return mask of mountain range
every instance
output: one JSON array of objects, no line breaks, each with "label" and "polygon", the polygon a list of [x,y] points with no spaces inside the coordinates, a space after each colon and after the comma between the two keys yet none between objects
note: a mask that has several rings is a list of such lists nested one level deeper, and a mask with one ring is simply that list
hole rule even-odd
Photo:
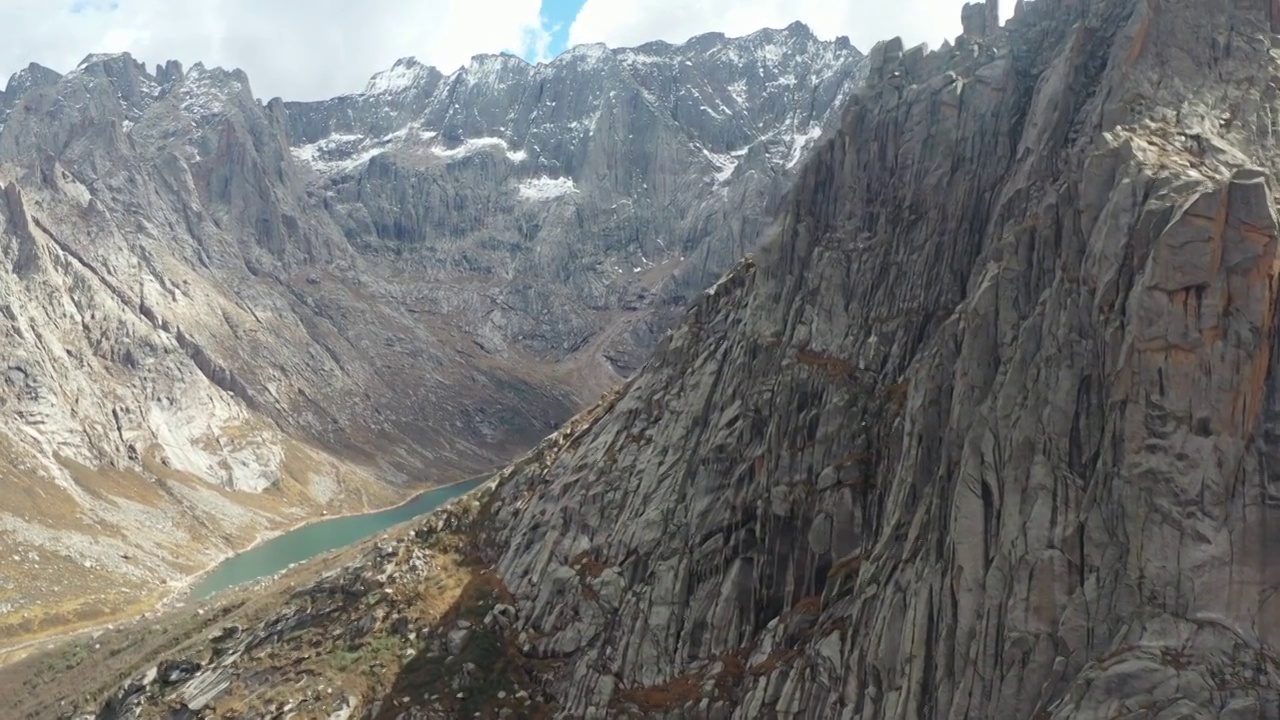
[{"label": "mountain range", "polygon": [[472,492],[434,513],[344,551],[191,610],[157,616],[0,672],[23,717],[176,718],[443,720],[447,718],[910,720],[1276,719],[1280,713],[1280,570],[1269,558],[1277,545],[1280,417],[1280,212],[1280,4],[1256,0],[1034,0],[1001,25],[996,0],[964,7],[962,37],[933,51],[893,39],[874,46],[836,127],[799,164],[760,245],[690,300],[640,369]]},{"label": "mountain range", "polygon": [[626,50],[584,45],[537,66],[508,55],[481,55],[448,76],[407,57],[372,78],[364,92],[308,104],[256,99],[244,72],[170,62],[150,69],[127,54],[90,56],[65,75],[34,64],[13,76],[0,98],[0,335],[0,494],[13,499],[0,507],[0,636],[16,637],[124,611],[258,538],[309,518],[387,505],[422,487],[474,475],[507,461],[639,368],[689,300],[768,235],[768,220],[809,152],[840,123],[840,110],[865,77],[865,56],[843,39],[827,42],[799,24],[738,38],[707,34],[680,45],[656,43]]}]

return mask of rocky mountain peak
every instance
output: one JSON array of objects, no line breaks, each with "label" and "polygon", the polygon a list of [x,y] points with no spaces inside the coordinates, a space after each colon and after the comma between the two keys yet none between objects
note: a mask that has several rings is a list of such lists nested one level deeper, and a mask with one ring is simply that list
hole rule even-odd
[{"label": "rocky mountain peak", "polygon": [[740,39],[724,39],[716,49],[670,46],[661,56],[632,49],[583,48],[537,66],[510,55],[478,56],[449,76],[407,57],[372,78],[364,91],[313,103],[257,100],[244,71],[172,62],[149,69],[126,54],[91,56],[64,76],[33,65],[9,81],[0,130],[0,336],[0,488],[11,497],[57,497],[56,501],[0,508],[0,528],[21,552],[0,554],[0,578],[60,568],[67,586],[31,583],[32,592],[5,603],[0,628],[58,623],[58,613],[32,614],[54,595],[120,588],[96,602],[105,609],[135,602],[139,586],[157,587],[310,513],[350,511],[404,496],[415,481],[464,478],[525,450],[598,393],[636,370],[691,296],[762,239],[770,213],[821,134],[835,130],[841,107],[863,81],[865,58],[848,48],[811,39],[803,52],[756,57]]},{"label": "rocky mountain peak", "polygon": [[[677,310],[679,320],[639,371],[451,508],[353,551],[341,566],[275,586],[256,610],[223,603],[236,627],[183,646],[211,661],[171,687],[151,657],[100,707],[162,718],[174,705],[287,708],[300,714],[379,718],[503,717],[832,720],[1092,720],[1096,718],[1270,720],[1280,715],[1280,571],[1272,561],[1280,519],[1280,239],[1277,65],[1280,13],[1274,3],[1230,0],[1036,0],[1001,28],[969,15],[965,35],[933,52],[894,39],[874,46],[840,121],[799,165],[764,244]],[[443,161],[442,177],[522,177],[492,149]],[[575,173],[575,188],[556,202],[577,210],[596,193]],[[361,183],[409,164],[394,157],[373,160]],[[681,91],[637,83],[659,101]],[[614,126],[611,137],[663,127]],[[524,218],[549,223],[556,204]],[[674,160],[637,155],[631,167]],[[357,672],[329,659],[356,657]]]},{"label": "rocky mountain peak", "polygon": [[85,56],[71,72],[82,71],[94,65],[101,65],[110,64],[118,67],[138,63],[129,52],[120,52],[118,53],[92,53]]},{"label": "rocky mountain peak", "polygon": [[414,87],[422,78],[435,69],[424,65],[415,58],[411,57],[405,57],[396,61],[391,68],[373,75],[365,88],[364,93],[370,95],[395,94],[407,91]]},{"label": "rocky mountain peak", "polygon": [[36,63],[31,63],[25,68],[12,75],[8,81],[4,93],[7,104],[15,103],[22,95],[33,88],[55,84],[62,77],[60,73]]},{"label": "rocky mountain peak", "polygon": [[169,60],[162,66],[157,64],[154,74],[157,81],[162,85],[165,85],[183,80],[185,75],[182,63],[176,60]]}]

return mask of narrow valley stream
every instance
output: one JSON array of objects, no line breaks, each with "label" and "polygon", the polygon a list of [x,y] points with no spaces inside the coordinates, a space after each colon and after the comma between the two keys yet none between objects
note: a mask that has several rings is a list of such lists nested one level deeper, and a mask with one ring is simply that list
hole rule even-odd
[{"label": "narrow valley stream", "polygon": [[479,486],[486,478],[479,478],[421,493],[408,502],[396,507],[364,514],[338,517],[304,525],[227,559],[219,564],[193,585],[188,596],[194,600],[202,600],[224,590],[279,573],[294,564],[327,552],[347,546],[403,522],[425,514]]}]

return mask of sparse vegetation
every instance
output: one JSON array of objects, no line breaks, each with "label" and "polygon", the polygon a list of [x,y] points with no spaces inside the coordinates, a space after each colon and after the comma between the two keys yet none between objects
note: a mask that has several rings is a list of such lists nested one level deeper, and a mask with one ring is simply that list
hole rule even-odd
[{"label": "sparse vegetation", "polygon": [[588,553],[584,552],[576,556],[571,560],[570,565],[573,568],[581,575],[591,578],[599,578],[609,566],[594,558]]},{"label": "sparse vegetation", "polygon": [[890,404],[896,412],[902,412],[905,408],[909,393],[910,384],[908,380],[904,379],[889,386],[887,396]]},{"label": "sparse vegetation", "polygon": [[833,564],[828,573],[828,579],[831,580],[852,576],[856,576],[860,571],[863,560],[862,553],[857,553],[842,558]]},{"label": "sparse vegetation", "polygon": [[792,607],[792,612],[797,615],[816,615],[820,613],[822,609],[822,598],[819,596],[810,596],[801,599]]},{"label": "sparse vegetation", "polygon": [[803,366],[811,368],[833,380],[852,379],[858,370],[852,363],[832,355],[821,353],[805,348],[797,350],[796,361]]},{"label": "sparse vegetation", "polygon": [[615,706],[626,709],[634,708],[645,716],[668,712],[698,702],[701,696],[701,689],[705,676],[699,673],[679,676],[659,685],[624,689],[620,690],[615,697]]},{"label": "sparse vegetation", "polygon": [[[5,513],[32,518],[33,525],[59,534],[66,547],[55,547],[38,537],[26,544],[19,535],[16,551],[0,553],[0,575],[11,583],[0,590],[0,631],[0,648],[23,647],[22,652],[0,650],[0,662],[16,659],[30,643],[136,617],[154,609],[171,591],[157,588],[170,579],[202,572],[209,564],[209,548],[239,549],[249,546],[265,534],[283,530],[321,509],[312,492],[313,478],[325,472],[320,455],[301,443],[287,441],[283,479],[268,493],[245,493],[225,489],[166,465],[163,450],[158,444],[142,448],[138,459],[143,469],[92,468],[66,457],[54,456],[81,495],[119,510],[122,502],[165,519],[173,530],[137,537],[106,523],[86,524],[82,503],[58,482],[39,476],[18,461],[22,453],[0,433],[0,480],[23,490],[9,492]],[[332,507],[366,509],[372,504],[385,507],[398,498],[391,488],[354,480],[337,484]],[[121,569],[139,565],[136,557],[149,551],[172,572],[146,581],[126,574]],[[228,443],[248,444],[264,429],[251,426],[228,427]],[[96,551],[104,540],[122,549],[103,558],[76,552],[76,542]],[[209,507],[230,509],[229,515],[209,511]]]}]

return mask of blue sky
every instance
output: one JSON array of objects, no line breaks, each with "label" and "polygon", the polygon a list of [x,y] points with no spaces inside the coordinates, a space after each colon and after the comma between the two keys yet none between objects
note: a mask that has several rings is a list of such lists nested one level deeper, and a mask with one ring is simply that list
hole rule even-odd
[{"label": "blue sky", "polygon": [[542,0],[541,12],[545,27],[551,35],[551,42],[548,48],[548,54],[553,57],[567,49],[569,30],[575,17],[583,6],[584,0]]}]

